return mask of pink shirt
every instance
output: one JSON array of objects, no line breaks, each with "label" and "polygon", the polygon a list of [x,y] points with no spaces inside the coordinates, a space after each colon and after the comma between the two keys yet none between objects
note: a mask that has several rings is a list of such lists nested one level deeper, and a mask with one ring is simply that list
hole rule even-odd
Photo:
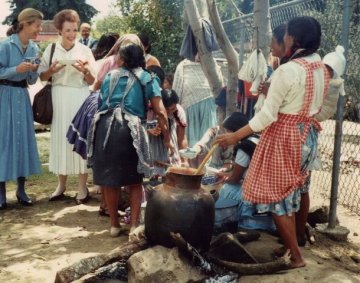
[{"label": "pink shirt", "polygon": [[119,67],[116,60],[117,56],[116,55],[112,55],[104,59],[104,60],[98,72],[97,76],[97,80],[102,82],[106,74],[110,71]]}]

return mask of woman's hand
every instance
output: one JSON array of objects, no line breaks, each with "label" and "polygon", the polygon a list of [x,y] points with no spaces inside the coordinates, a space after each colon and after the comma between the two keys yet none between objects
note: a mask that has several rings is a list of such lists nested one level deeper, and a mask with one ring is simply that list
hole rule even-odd
[{"label": "woman's hand", "polygon": [[147,130],[149,134],[153,135],[154,136],[159,136],[161,133],[161,128],[158,126],[152,129],[149,129]]},{"label": "woman's hand", "polygon": [[75,64],[72,65],[72,66],[84,75],[84,79],[89,85],[93,84],[95,79],[91,72],[90,73],[88,61],[77,60]]},{"label": "woman's hand", "polygon": [[265,96],[267,95],[270,84],[269,82],[261,82],[258,88],[258,93],[261,93],[265,95]]},{"label": "woman's hand", "polygon": [[163,142],[165,147],[166,147],[168,151],[170,156],[174,154],[175,150],[175,147],[174,146],[170,140],[169,141],[165,141],[165,139]]},{"label": "woman's hand", "polygon": [[[19,73],[23,73],[31,71],[33,71],[34,67],[34,65],[39,66],[35,64],[33,64],[30,62],[23,62],[19,64],[16,68],[16,72]],[[36,68],[37,70],[37,67]]]},{"label": "woman's hand", "polygon": [[75,62],[72,66],[80,72],[84,74],[84,75],[89,72],[90,72],[88,67],[88,63],[87,61],[77,60],[76,59],[76,64]]},{"label": "woman's hand", "polygon": [[226,133],[228,134],[219,135],[216,139],[215,143],[218,143],[221,147],[225,148],[231,145],[235,145],[238,141],[238,139],[235,133]]},{"label": "woman's hand", "polygon": [[50,73],[53,74],[58,72],[65,67],[65,65],[59,64],[59,63],[56,59],[51,65],[49,68]]},{"label": "woman's hand", "polygon": [[224,134],[217,137],[215,143],[218,143],[221,147],[225,148],[229,146],[230,145],[234,145],[239,141],[248,136],[254,133],[254,132],[249,125],[248,123],[247,125],[246,125],[235,132],[231,133]]}]

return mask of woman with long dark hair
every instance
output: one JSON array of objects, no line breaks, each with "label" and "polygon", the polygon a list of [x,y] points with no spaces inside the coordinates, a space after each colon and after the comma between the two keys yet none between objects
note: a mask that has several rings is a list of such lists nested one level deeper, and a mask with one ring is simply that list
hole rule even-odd
[{"label": "woman with long dark hair", "polygon": [[40,173],[40,163],[36,144],[33,117],[28,90],[28,84],[34,84],[37,80],[38,76],[37,71],[39,64],[39,50],[37,45],[33,41],[41,30],[43,15],[40,11],[30,8],[26,8],[20,12],[13,24],[7,32],[8,37],[0,42],[0,151],[0,210],[7,208],[5,183],[10,180],[17,180],[17,187],[16,196],[19,203],[28,206],[32,205],[32,202],[25,192],[25,177],[32,174],[36,174]]},{"label": "woman with long dark hair", "polygon": [[144,52],[141,46],[134,44],[123,44],[119,50],[119,68],[110,72],[106,75],[100,90],[100,96],[101,100],[99,110],[94,119],[92,130],[89,134],[88,163],[93,169],[94,183],[100,186],[104,194],[111,221],[110,236],[117,237],[123,230],[120,226],[117,209],[119,196],[121,187],[128,186],[130,191],[130,203],[131,215],[130,220],[131,232],[138,224],[142,192],[143,175],[150,176],[152,167],[149,149],[149,145],[145,125],[148,100],[151,102],[153,109],[158,116],[158,121],[164,137],[164,146],[173,150],[168,129],[167,115],[161,99],[160,86],[157,78],[153,78],[148,72],[144,70],[145,64]]},{"label": "woman with long dark hair", "polygon": [[329,74],[320,57],[316,52],[320,46],[321,36],[321,26],[313,17],[297,17],[289,21],[284,39],[286,50],[287,63],[282,64],[275,72],[263,108],[248,122],[250,123],[234,133],[224,135],[217,139],[221,146],[227,146],[233,144],[252,133],[263,131],[251,162],[243,186],[243,200],[258,204],[258,210],[271,212],[278,230],[286,248],[290,250],[292,268],[305,266],[305,262],[301,254],[296,237],[295,214],[299,209],[301,196],[300,188],[303,184],[308,174],[308,168],[313,162],[316,156],[318,133],[321,129],[320,125],[313,116],[320,111],[329,81]]}]

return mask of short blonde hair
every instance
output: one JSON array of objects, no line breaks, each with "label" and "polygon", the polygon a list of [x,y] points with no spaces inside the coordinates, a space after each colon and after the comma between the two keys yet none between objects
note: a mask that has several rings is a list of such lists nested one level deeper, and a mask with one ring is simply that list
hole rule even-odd
[{"label": "short blonde hair", "polygon": [[68,21],[69,22],[76,22],[78,26],[80,22],[80,18],[78,14],[75,10],[69,9],[64,9],[56,14],[53,19],[54,23],[54,25],[58,31],[62,30],[64,22]]},{"label": "short blonde hair", "polygon": [[26,8],[21,11],[12,25],[7,31],[7,36],[18,33],[23,29],[24,23],[28,23],[29,24],[33,23],[36,19],[42,20],[43,18],[43,14],[39,11],[35,9],[31,8]]},{"label": "short blonde hair", "polygon": [[17,17],[18,22],[20,23],[24,22],[29,23],[31,23],[38,19],[42,20],[43,18],[43,14],[39,11],[35,9],[31,8],[26,8],[21,11]]}]

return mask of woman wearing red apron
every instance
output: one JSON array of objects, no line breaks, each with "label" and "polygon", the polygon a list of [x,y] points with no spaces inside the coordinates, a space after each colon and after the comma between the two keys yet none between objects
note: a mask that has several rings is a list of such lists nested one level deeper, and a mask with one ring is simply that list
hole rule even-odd
[{"label": "woman wearing red apron", "polygon": [[306,266],[297,243],[295,223],[295,213],[299,210],[301,197],[299,188],[303,185],[309,168],[316,157],[317,141],[317,134],[321,129],[320,125],[313,117],[321,108],[328,84],[329,75],[319,56],[315,53],[320,45],[321,31],[320,25],[313,17],[298,17],[289,21],[284,40],[289,61],[278,68],[274,74],[264,105],[258,113],[250,120],[248,125],[234,133],[222,135],[218,140],[220,146],[227,146],[235,143],[254,132],[263,131],[258,145],[256,149],[243,185],[243,198],[247,201],[258,204],[263,212],[267,211],[271,212],[280,235],[291,254],[291,263],[293,268]]}]

